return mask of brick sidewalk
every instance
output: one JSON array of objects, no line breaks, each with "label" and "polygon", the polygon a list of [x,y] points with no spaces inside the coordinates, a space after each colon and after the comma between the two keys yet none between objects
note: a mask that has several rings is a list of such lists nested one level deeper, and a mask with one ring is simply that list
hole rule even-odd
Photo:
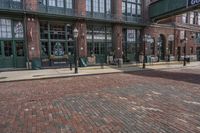
[{"label": "brick sidewalk", "polygon": [[199,81],[200,75],[196,73],[196,69],[183,68],[189,73],[184,73],[183,71],[175,72],[180,69],[169,71],[160,71],[156,70],[148,71],[140,71],[128,73],[122,73],[102,75],[64,78],[16,82],[0,83],[0,129],[1,133],[119,133],[117,132],[126,133],[158,133],[196,133],[200,132],[200,85]]}]

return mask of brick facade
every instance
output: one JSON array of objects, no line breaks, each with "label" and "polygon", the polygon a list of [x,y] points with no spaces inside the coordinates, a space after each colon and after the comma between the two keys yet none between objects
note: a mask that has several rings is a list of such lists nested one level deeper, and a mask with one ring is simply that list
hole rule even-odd
[{"label": "brick facade", "polygon": [[27,34],[26,32],[27,36],[28,50],[28,55],[30,60],[32,60],[34,58],[40,58],[40,49],[39,34],[40,36],[39,27],[39,23],[38,18],[36,18],[31,16],[29,17],[28,15],[27,20]]}]

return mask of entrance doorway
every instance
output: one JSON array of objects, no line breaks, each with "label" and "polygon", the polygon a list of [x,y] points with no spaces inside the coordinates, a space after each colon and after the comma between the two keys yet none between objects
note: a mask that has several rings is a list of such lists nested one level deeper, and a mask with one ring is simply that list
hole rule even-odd
[{"label": "entrance doorway", "polygon": [[166,40],[164,35],[162,34],[160,35],[161,39],[161,43],[159,51],[160,55],[160,60],[165,60],[166,53],[165,48],[166,50]]},{"label": "entrance doorway", "polygon": [[26,62],[25,51],[24,42],[22,41],[17,41],[8,40],[4,41],[0,41],[0,68],[24,68],[26,66]]}]

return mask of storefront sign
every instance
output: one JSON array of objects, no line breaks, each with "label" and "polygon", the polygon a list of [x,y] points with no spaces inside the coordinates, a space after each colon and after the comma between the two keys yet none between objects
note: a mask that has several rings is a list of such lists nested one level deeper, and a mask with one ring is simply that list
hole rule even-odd
[{"label": "storefront sign", "polygon": [[198,5],[200,5],[200,0],[188,0],[188,7]]}]

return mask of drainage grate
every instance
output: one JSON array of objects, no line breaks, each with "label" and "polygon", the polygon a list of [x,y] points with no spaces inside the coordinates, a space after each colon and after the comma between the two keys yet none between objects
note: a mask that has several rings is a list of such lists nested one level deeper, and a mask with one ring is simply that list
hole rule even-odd
[{"label": "drainage grate", "polygon": [[31,77],[41,77],[46,75],[34,75]]},{"label": "drainage grate", "polygon": [[0,81],[1,79],[5,79],[9,77],[0,77]]}]

